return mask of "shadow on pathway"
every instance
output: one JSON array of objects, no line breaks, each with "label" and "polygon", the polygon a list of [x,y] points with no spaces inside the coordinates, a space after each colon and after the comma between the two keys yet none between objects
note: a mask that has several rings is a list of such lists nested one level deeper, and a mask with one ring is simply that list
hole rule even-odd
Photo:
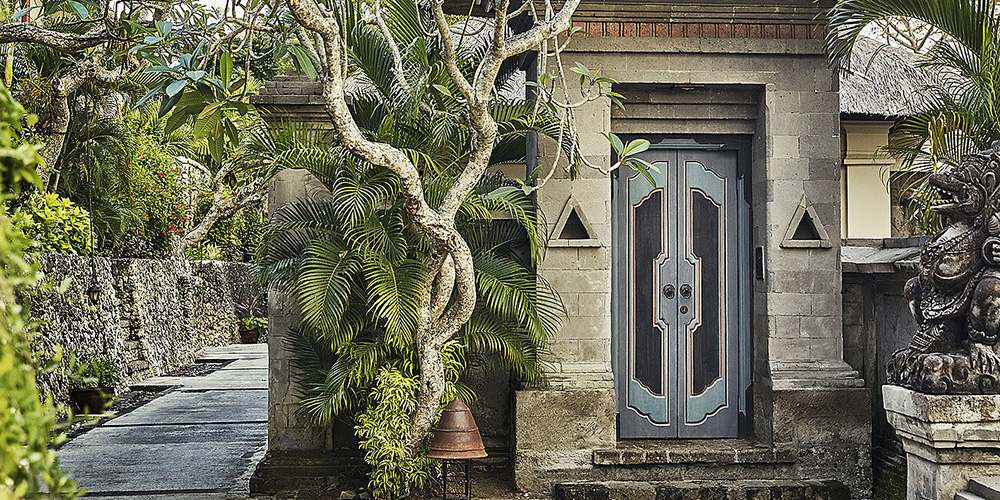
[{"label": "shadow on pathway", "polygon": [[210,361],[235,360],[221,369],[204,376],[190,377],[158,377],[144,381],[143,386],[179,386],[155,400],[120,417],[112,419],[63,445],[58,452],[62,468],[75,476],[79,487],[88,489],[87,498],[152,500],[167,499],[231,499],[248,497],[248,482],[253,467],[265,453],[267,434],[267,344],[248,344],[209,349],[203,358]]}]

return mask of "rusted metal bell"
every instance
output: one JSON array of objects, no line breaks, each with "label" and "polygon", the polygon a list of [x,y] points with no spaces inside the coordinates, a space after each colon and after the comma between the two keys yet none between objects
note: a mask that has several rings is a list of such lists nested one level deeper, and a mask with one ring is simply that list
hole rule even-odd
[{"label": "rusted metal bell", "polygon": [[464,402],[456,398],[445,408],[432,438],[428,454],[429,458],[454,460],[463,459],[482,458],[487,457],[481,436],[470,409]]}]

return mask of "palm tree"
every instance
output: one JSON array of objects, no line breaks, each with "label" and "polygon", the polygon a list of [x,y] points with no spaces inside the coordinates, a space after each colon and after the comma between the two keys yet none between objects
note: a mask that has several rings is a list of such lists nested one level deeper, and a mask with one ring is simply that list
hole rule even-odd
[{"label": "palm tree", "polygon": [[[372,444],[380,431],[367,424],[381,420],[369,416],[385,409],[386,394],[394,395],[397,408],[413,408],[415,392],[383,390],[386,379],[416,389],[419,372],[415,342],[424,260],[432,250],[428,240],[414,225],[406,211],[398,177],[387,169],[366,162],[318,131],[299,124],[257,129],[246,149],[244,164],[256,169],[265,164],[272,175],[285,168],[306,168],[332,193],[329,200],[303,200],[278,210],[265,236],[260,261],[262,280],[292,296],[299,316],[300,335],[293,337],[292,351],[299,354],[299,383],[304,392],[303,408],[316,422],[326,424],[336,417],[353,417],[373,468],[373,485],[380,491],[399,493],[410,483],[419,483],[420,460],[407,462],[406,428],[391,437],[397,447]],[[556,292],[534,272],[544,245],[534,201],[517,182],[498,173],[484,178],[460,208],[456,226],[473,251],[478,300],[471,318],[443,349],[450,392],[468,400],[474,396],[460,378],[472,366],[500,366],[525,383],[539,382],[542,374],[540,357],[564,310]],[[380,29],[363,20],[358,5],[343,4],[350,67],[354,118],[370,140],[395,146],[406,153],[423,178],[425,200],[437,208],[467,161],[471,130],[456,96],[461,95],[445,72],[436,44],[427,43],[413,1],[389,1],[382,4],[388,31],[398,40],[413,40],[401,66],[397,66]],[[502,89],[515,86],[516,61],[511,60],[496,86],[491,111],[501,130],[490,163],[524,162],[526,132],[559,137],[559,123],[547,112]],[[473,72],[483,54],[483,44],[468,43],[460,48],[464,71]],[[565,139],[562,144],[571,159],[577,154],[575,145]],[[386,460],[387,449],[400,452]],[[412,471],[399,477],[395,469]]]},{"label": "palm tree", "polygon": [[[827,51],[834,62],[844,66],[848,63],[856,41],[872,23],[901,18],[921,22],[941,33],[940,39],[923,55],[923,65],[941,70],[944,83],[938,88],[926,88],[917,112],[906,118],[897,128],[901,135],[886,151],[902,160],[905,171],[931,173],[958,163],[962,156],[989,148],[1000,136],[1000,39],[998,33],[998,7],[995,0],[839,0],[828,12]],[[941,224],[928,209],[937,195],[925,182],[926,176],[917,176],[918,181],[912,186],[917,207],[916,213],[926,231],[932,232]]]},{"label": "palm tree", "polygon": [[[307,126],[293,125],[255,131],[241,163],[255,169],[265,164],[271,175],[284,168],[308,169],[332,193],[329,200],[303,200],[278,210],[265,236],[260,261],[262,280],[292,296],[298,313],[300,335],[293,336],[292,351],[299,354],[299,383],[303,391],[303,410],[323,425],[338,417],[353,417],[371,465],[375,489],[398,493],[419,480],[422,461],[410,461],[406,451],[407,428],[386,438],[386,416],[372,417],[395,404],[392,414],[406,416],[414,401],[419,371],[415,341],[424,261],[432,250],[428,238],[415,228],[405,208],[398,177],[388,169],[367,163],[330,138]],[[541,381],[541,355],[564,310],[556,292],[534,272],[544,247],[535,203],[518,182],[494,174],[482,179],[460,208],[455,225],[473,252],[477,301],[472,318],[443,348],[449,392],[469,401],[474,396],[460,378],[471,366],[499,366],[526,384]],[[431,208],[439,206],[467,160],[471,130],[457,97],[460,93],[445,70],[436,44],[428,42],[413,1],[382,2],[386,30],[397,40],[412,40],[400,66],[396,64],[381,29],[364,20],[361,5],[342,3],[354,118],[369,139],[404,150],[423,178],[424,196]],[[524,162],[526,132],[558,137],[560,125],[546,109],[539,110],[507,89],[516,88],[517,61],[511,59],[496,84],[491,110],[500,130],[491,165]],[[470,34],[460,50],[465,72],[474,72],[487,47]],[[575,145],[567,139],[561,143],[571,159],[577,156]],[[380,438],[391,439],[397,446],[379,445]],[[395,382],[396,388],[385,388],[386,380]],[[399,452],[387,460],[387,449]],[[398,477],[398,469],[413,472]]]}]

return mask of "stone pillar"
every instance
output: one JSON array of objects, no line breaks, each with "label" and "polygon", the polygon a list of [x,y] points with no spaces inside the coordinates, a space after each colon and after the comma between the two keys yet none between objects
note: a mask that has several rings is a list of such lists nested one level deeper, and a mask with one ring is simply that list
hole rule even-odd
[{"label": "stone pillar", "polygon": [[1000,475],[1000,395],[928,395],[897,386],[885,385],[882,389],[887,418],[902,441],[907,458],[907,500],[934,500],[955,498],[956,493],[965,490],[970,478]]},{"label": "stone pillar", "polygon": [[[294,385],[291,363],[292,354],[288,351],[286,340],[296,322],[292,301],[286,294],[271,290],[268,295],[269,334],[268,453],[256,469],[250,481],[250,490],[255,493],[272,493],[288,490],[323,490],[343,471],[330,451],[333,446],[333,429],[328,426],[316,426],[307,416],[298,412],[300,407],[297,389]],[[267,82],[259,95],[252,98],[252,103],[261,109],[265,118],[272,126],[279,127],[290,121],[309,124],[320,129],[329,130],[332,126],[324,110],[320,84],[289,74]],[[267,209],[269,218],[283,206],[301,199],[324,199],[331,195],[315,177],[304,170],[285,170],[273,178],[267,189]]]},{"label": "stone pillar", "polygon": [[[556,173],[536,195],[544,216],[550,245],[538,271],[560,294],[567,312],[560,329],[550,340],[550,356],[547,360],[547,385],[542,388],[517,391],[515,395],[514,471],[517,488],[524,491],[545,491],[555,480],[582,479],[592,467],[593,450],[615,446],[616,437],[614,380],[612,371],[611,294],[611,181],[608,175],[584,167],[576,180],[561,170],[565,162],[564,156]],[[576,119],[583,154],[594,164],[610,165],[610,145],[600,133],[611,129],[611,103],[606,98],[587,104],[578,109]],[[577,210],[577,215],[586,221],[587,235],[575,235],[580,239],[564,239],[555,232],[561,215],[568,210]],[[551,139],[540,138],[539,160],[543,177],[551,168],[559,147]]]}]

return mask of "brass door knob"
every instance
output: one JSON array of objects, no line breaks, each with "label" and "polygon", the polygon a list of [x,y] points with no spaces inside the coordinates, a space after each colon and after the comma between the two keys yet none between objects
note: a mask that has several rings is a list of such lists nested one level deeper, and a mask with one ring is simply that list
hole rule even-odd
[{"label": "brass door knob", "polygon": [[687,284],[685,284],[680,287],[680,294],[684,299],[690,298],[692,293],[692,289],[691,285]]},{"label": "brass door knob", "polygon": [[675,295],[675,290],[674,285],[670,284],[664,286],[662,292],[664,296],[668,299],[673,299]]}]

